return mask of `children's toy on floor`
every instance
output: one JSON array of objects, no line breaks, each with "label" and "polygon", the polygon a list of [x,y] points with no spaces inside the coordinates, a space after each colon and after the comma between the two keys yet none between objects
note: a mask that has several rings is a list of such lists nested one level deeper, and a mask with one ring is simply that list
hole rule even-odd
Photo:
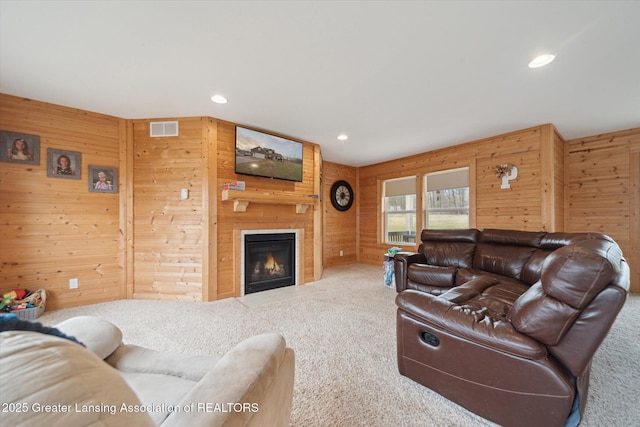
[{"label": "children's toy on floor", "polygon": [[399,247],[390,247],[384,257],[383,268],[384,266],[384,280],[385,286],[394,290],[396,289],[395,275],[394,270],[394,256],[403,249]]},{"label": "children's toy on floor", "polygon": [[46,303],[46,290],[40,289],[31,292],[25,289],[15,289],[11,291],[4,293],[0,302],[0,315],[7,313],[15,314],[19,318],[28,320],[35,319],[41,315],[45,311]]}]

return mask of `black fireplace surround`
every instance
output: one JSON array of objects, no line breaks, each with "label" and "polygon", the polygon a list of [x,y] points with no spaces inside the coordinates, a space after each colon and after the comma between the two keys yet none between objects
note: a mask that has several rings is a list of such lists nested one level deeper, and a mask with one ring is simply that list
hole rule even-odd
[{"label": "black fireplace surround", "polygon": [[244,269],[245,277],[245,294],[253,293],[288,286],[295,285],[295,233],[276,233],[272,234],[255,234],[245,235]]}]

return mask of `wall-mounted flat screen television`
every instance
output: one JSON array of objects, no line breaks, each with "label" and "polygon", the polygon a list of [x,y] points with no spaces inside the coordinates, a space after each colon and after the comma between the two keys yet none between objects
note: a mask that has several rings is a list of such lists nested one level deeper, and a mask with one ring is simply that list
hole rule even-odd
[{"label": "wall-mounted flat screen television", "polygon": [[241,127],[236,127],[235,164],[235,172],[239,174],[258,176],[299,182],[303,181],[303,144],[299,142]]}]

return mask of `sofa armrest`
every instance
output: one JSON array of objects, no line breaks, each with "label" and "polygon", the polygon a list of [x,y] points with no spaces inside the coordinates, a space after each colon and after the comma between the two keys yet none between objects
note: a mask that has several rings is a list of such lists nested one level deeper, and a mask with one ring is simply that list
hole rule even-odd
[{"label": "sofa armrest", "polygon": [[281,426],[289,426],[293,393],[294,371],[294,351],[286,346],[284,338],[277,334],[262,334],[248,339],[240,343],[223,356],[213,369],[185,396],[178,406],[182,408],[189,406],[192,410],[171,413],[162,426],[256,426],[260,425]]},{"label": "sofa armrest", "polygon": [[396,287],[397,293],[407,289],[407,278],[408,266],[413,263],[427,263],[424,254],[416,252],[400,252],[394,255],[394,271],[396,282]]}]

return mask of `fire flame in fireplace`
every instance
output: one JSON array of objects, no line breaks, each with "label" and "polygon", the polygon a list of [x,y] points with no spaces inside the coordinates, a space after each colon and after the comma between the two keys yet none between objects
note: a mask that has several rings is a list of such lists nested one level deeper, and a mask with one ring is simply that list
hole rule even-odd
[{"label": "fire flame in fireplace", "polygon": [[284,268],[284,267],[280,265],[270,252],[268,253],[267,254],[267,258],[264,264],[264,270],[270,274],[273,275],[283,272]]}]

